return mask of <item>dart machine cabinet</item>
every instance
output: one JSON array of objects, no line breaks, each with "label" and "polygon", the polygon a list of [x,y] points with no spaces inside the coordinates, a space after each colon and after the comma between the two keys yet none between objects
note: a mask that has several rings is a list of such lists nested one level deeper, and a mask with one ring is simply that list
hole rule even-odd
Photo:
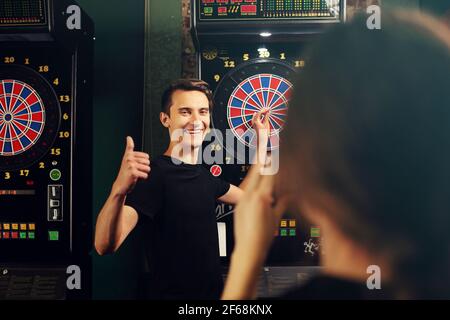
[{"label": "dart machine cabinet", "polygon": [[[204,150],[211,151],[215,159],[219,159],[221,163],[208,163],[211,173],[237,185],[243,180],[249,168],[256,141],[254,131],[251,127],[251,120],[254,113],[263,108],[270,108],[270,124],[271,130],[268,149],[273,152],[279,149],[279,134],[286,119],[295,75],[306,65],[304,50],[326,27],[345,21],[346,0],[193,0],[191,4],[192,26],[192,33],[198,54],[199,77],[209,83],[214,93],[214,108],[212,114],[212,125],[215,132],[204,145]],[[260,280],[259,297],[269,297],[279,294],[288,287],[300,283],[317,270],[321,237],[320,227],[307,225],[293,214],[287,212],[281,221],[275,239]],[[219,235],[220,253],[226,270],[233,247],[233,206],[218,203],[216,210]]]},{"label": "dart machine cabinet", "polygon": [[91,264],[89,253],[92,242],[91,220],[92,194],[91,182],[92,160],[92,94],[93,22],[75,2],[70,0],[1,0],[0,5],[0,299],[56,299],[89,298],[91,289]]}]

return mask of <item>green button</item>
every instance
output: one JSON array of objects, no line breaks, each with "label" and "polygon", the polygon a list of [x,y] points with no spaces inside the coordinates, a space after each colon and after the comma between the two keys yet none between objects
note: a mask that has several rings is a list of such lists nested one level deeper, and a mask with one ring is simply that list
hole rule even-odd
[{"label": "green button", "polygon": [[289,231],[289,235],[292,236],[296,236],[296,229],[290,229]]},{"label": "green button", "polygon": [[20,239],[26,239],[26,232],[20,232],[20,233],[19,236],[20,234]]},{"label": "green button", "polygon": [[205,7],[204,9],[204,13],[207,14],[212,14],[213,12],[213,8],[211,7]]},{"label": "green button", "polygon": [[57,181],[61,178],[61,174],[60,170],[56,169],[52,169],[50,172],[50,177],[53,181]]},{"label": "green button", "polygon": [[281,229],[280,231],[280,235],[283,236],[287,236],[287,229]]},{"label": "green button", "polygon": [[59,231],[49,231],[49,240],[52,241],[58,241],[59,239]]},{"label": "green button", "polygon": [[28,232],[28,238],[31,239],[35,239],[35,233],[33,232]]}]

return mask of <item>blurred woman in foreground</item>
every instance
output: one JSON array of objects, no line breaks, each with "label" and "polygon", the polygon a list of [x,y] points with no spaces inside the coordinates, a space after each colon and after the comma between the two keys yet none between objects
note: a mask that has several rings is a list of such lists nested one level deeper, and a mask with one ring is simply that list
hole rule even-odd
[{"label": "blurred woman in foreground", "polygon": [[[294,299],[438,298],[450,298],[450,30],[432,18],[416,12],[382,12],[382,30],[367,30],[365,16],[358,17],[348,24],[338,26],[322,36],[310,50],[310,58],[295,87],[296,93],[290,104],[288,121],[282,135],[280,171],[276,176],[261,175],[257,170],[252,170],[245,200],[238,204],[235,213],[235,247],[222,299],[247,299],[256,297],[256,281],[282,213],[288,208],[301,212],[302,216],[314,225],[320,225],[323,237],[322,258],[323,273],[303,286],[287,293],[283,298]],[[372,265],[379,266],[381,273],[381,290],[369,290],[366,284],[367,268]]]}]

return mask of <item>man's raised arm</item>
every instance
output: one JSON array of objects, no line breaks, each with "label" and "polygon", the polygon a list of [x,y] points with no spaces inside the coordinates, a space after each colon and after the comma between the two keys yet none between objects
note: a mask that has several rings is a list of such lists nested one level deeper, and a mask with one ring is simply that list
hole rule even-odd
[{"label": "man's raised arm", "polygon": [[134,151],[134,143],[132,137],[127,137],[127,143],[118,176],[113,184],[110,194],[99,214],[97,220],[95,234],[95,248],[98,254],[102,255],[115,252],[123,242],[136,225],[138,220],[138,215],[135,209],[129,206],[124,205],[128,193],[131,192],[139,179],[147,179],[150,171],[150,163],[149,154],[142,152]]}]

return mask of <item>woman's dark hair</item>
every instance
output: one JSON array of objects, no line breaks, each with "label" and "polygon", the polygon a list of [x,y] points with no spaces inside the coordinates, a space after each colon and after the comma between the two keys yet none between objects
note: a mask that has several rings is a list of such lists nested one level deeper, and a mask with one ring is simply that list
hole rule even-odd
[{"label": "woman's dark hair", "polygon": [[352,22],[339,26],[328,32],[311,48],[308,61],[296,84],[294,97],[290,104],[288,120],[282,135],[281,158],[281,177],[297,177],[283,179],[299,198],[300,204],[306,201],[324,210],[345,235],[374,255],[386,257],[391,269],[390,283],[399,295],[417,298],[450,298],[450,47],[450,30],[433,19],[415,12],[383,12],[381,30],[369,30],[366,26],[367,15],[356,17]]},{"label": "woman's dark hair", "polygon": [[172,103],[172,96],[174,92],[178,90],[187,91],[198,91],[204,93],[208,99],[210,112],[212,111],[213,105],[213,97],[212,92],[209,87],[208,83],[202,80],[198,79],[178,79],[171,83],[165,91],[163,92],[161,102],[161,111],[167,114],[171,113],[170,112],[170,107]]}]

